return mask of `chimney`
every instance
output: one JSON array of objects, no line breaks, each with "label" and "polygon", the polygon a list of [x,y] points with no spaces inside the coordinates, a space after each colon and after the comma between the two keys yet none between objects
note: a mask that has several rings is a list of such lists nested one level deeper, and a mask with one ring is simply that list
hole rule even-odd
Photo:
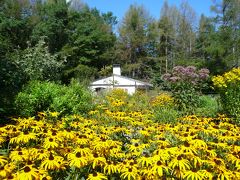
[{"label": "chimney", "polygon": [[120,64],[113,64],[113,74],[116,75],[120,75],[121,77],[121,71]]}]

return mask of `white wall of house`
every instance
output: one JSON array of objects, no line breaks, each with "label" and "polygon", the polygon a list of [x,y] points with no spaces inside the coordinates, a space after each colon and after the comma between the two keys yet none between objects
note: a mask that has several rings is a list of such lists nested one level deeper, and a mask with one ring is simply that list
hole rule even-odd
[{"label": "white wall of house", "polygon": [[121,72],[120,65],[116,64],[114,65],[113,66],[113,75],[109,77],[97,80],[90,84],[90,87],[89,87],[92,91],[96,91],[96,89],[103,89],[110,90],[114,88],[119,88],[124,90],[128,92],[128,94],[133,94],[135,93],[137,88],[141,86],[141,87],[152,86],[151,84],[147,83],[137,80],[123,76],[121,76]]},{"label": "white wall of house", "polygon": [[93,91],[97,88],[111,89],[115,88],[119,88],[124,90],[128,92],[128,94],[133,94],[135,93],[138,86],[143,86],[147,84],[145,84],[140,82],[140,81],[132,79],[117,75],[114,75],[103,79],[97,80],[92,83],[90,87]]}]

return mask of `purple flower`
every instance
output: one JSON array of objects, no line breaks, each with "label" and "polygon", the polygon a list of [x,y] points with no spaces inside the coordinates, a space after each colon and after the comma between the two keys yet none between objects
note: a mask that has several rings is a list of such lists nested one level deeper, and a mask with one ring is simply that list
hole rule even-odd
[{"label": "purple flower", "polygon": [[172,71],[173,71],[173,73],[174,75],[179,74],[184,74],[185,70],[186,69],[182,66],[175,66]]},{"label": "purple flower", "polygon": [[166,73],[164,74],[163,74],[161,78],[166,81],[170,79],[169,78],[171,77],[171,74],[170,73]]},{"label": "purple flower", "polygon": [[192,66],[187,66],[186,68],[188,72],[192,72],[192,73],[196,71],[196,67]]},{"label": "purple flower", "polygon": [[172,76],[174,77],[170,77],[169,80],[172,82],[176,82],[180,80],[181,80],[181,78],[176,76]]}]

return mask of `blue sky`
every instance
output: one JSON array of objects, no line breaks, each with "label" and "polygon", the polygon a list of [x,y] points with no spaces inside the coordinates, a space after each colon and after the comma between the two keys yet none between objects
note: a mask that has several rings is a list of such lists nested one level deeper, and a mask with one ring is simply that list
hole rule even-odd
[{"label": "blue sky", "polygon": [[[125,13],[128,9],[130,5],[135,3],[139,5],[144,5],[147,10],[149,11],[150,15],[154,17],[155,18],[159,18],[160,14],[160,10],[164,2],[164,0],[84,0],[82,1],[89,5],[89,7],[93,8],[95,7],[102,12],[106,12],[111,11],[118,19],[118,21],[121,21]],[[203,13],[207,16],[211,16],[213,15],[210,11],[210,7],[212,4],[212,0],[187,0],[190,5],[195,11],[196,12],[198,17]],[[176,4],[174,5],[179,6],[182,1],[183,0],[168,0],[168,3],[171,5]]]}]

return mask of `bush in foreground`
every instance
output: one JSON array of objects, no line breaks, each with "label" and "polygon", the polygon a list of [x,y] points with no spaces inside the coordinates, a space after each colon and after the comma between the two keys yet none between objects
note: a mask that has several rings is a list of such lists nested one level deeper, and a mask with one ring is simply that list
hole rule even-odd
[{"label": "bush in foreground", "polygon": [[61,85],[52,82],[48,82],[32,81],[17,95],[15,103],[16,108],[19,114],[23,116],[32,116],[37,114],[37,112],[46,111],[48,110],[53,111],[57,111],[63,114],[77,114],[81,113],[83,114],[89,111],[92,107],[92,100],[90,92],[83,86],[76,82],[71,83],[69,86]]},{"label": "bush in foreground", "polygon": [[215,89],[220,93],[221,101],[223,108],[224,112],[236,118],[240,123],[240,68],[233,68],[231,71],[227,72],[221,76],[219,75],[212,78],[214,79],[212,79]]},{"label": "bush in foreground", "polygon": [[189,114],[193,114],[198,106],[200,105],[200,100],[199,98],[203,89],[206,88],[207,84],[207,80],[209,77],[209,70],[207,69],[203,69],[197,70],[196,67],[192,66],[185,67],[181,66],[177,66],[175,67],[174,67],[171,73],[167,73],[162,76],[165,86],[168,90],[172,92],[174,99],[175,102],[178,107],[178,109]]}]

